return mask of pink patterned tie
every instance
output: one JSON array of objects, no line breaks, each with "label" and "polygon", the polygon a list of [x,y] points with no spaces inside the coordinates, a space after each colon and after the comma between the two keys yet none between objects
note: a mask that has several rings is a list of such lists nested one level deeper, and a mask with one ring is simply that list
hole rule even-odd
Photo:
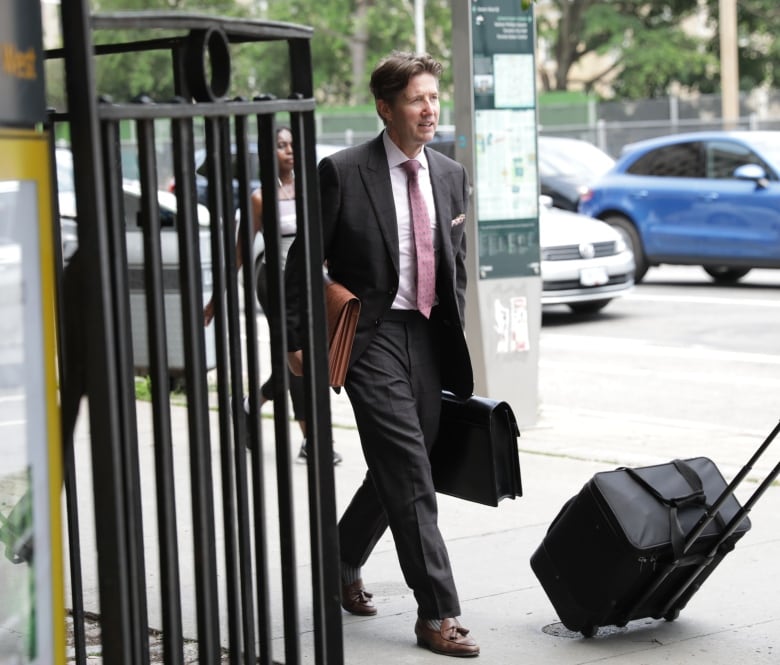
[{"label": "pink patterned tie", "polygon": [[430,222],[427,207],[419,186],[417,173],[421,166],[417,160],[408,160],[401,165],[407,173],[409,198],[417,262],[417,309],[428,319],[435,300],[435,260]]}]

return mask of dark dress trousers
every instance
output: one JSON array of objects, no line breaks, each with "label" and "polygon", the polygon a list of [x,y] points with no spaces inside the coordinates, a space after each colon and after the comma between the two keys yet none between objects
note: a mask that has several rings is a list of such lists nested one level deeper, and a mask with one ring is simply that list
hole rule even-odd
[{"label": "dark dress trousers", "polygon": [[[361,311],[345,386],[353,408],[369,473],[339,520],[341,561],[361,568],[388,525],[392,532],[403,574],[417,601],[420,618],[458,617],[460,609],[446,547],[437,524],[437,503],[428,455],[437,435],[442,388],[466,397],[473,392],[473,373],[463,330],[466,278],[464,221],[470,188],[464,167],[436,151],[425,148],[436,211],[439,251],[436,284],[437,304],[428,320],[416,311],[391,310],[399,285],[399,245],[396,213],[386,153],[381,135],[367,143],[335,153],[319,164],[324,253],[330,277],[352,291],[361,301]],[[299,248],[295,242],[291,248],[287,276],[289,349],[301,349],[297,302],[302,286],[294,274]]]}]

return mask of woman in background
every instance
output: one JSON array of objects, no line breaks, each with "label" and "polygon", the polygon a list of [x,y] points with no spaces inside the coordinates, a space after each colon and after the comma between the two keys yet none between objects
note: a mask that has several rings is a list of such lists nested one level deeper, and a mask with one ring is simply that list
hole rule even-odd
[{"label": "woman in background", "polygon": [[[276,153],[278,165],[278,178],[279,222],[281,238],[280,253],[281,270],[284,271],[288,251],[297,231],[295,191],[294,156],[291,130],[287,127],[279,127],[276,132]],[[297,457],[299,462],[305,463],[307,459],[305,408],[303,378],[289,371],[289,389],[293,410],[293,417],[298,423],[304,438]],[[259,232],[263,233],[263,205],[261,188],[257,188],[251,195],[251,214],[253,223],[252,238]],[[266,265],[264,257],[257,275],[256,288],[256,296],[267,318],[269,313],[266,277]],[[273,388],[273,374],[261,385],[261,405],[274,399]],[[205,325],[209,325],[214,315],[213,295],[204,308],[204,317]],[[236,256],[236,269],[240,269],[242,262],[242,235],[237,233]],[[339,464],[343,459],[334,449],[333,456],[333,464]],[[248,395],[243,398],[244,413],[249,416]]]}]

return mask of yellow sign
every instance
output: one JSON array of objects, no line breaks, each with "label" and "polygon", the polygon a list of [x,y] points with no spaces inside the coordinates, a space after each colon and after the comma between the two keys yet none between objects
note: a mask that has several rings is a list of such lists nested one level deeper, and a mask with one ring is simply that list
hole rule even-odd
[{"label": "yellow sign", "polygon": [[61,433],[56,381],[54,259],[52,232],[52,193],[49,136],[34,130],[0,130],[0,270],[0,600],[0,664],[44,665],[65,663],[65,637],[60,495],[62,486]]},{"label": "yellow sign", "polygon": [[21,79],[30,80],[34,80],[38,78],[36,65],[37,53],[34,48],[29,48],[25,51],[20,51],[14,44],[4,43],[0,52],[0,59],[2,63],[2,71],[10,76]]}]

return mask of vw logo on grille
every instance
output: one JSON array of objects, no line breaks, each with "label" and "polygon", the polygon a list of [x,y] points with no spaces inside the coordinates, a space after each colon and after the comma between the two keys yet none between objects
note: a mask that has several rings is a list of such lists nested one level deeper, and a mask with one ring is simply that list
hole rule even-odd
[{"label": "vw logo on grille", "polygon": [[592,243],[583,243],[579,245],[579,252],[582,258],[590,259],[594,258],[595,254],[595,249]]}]

